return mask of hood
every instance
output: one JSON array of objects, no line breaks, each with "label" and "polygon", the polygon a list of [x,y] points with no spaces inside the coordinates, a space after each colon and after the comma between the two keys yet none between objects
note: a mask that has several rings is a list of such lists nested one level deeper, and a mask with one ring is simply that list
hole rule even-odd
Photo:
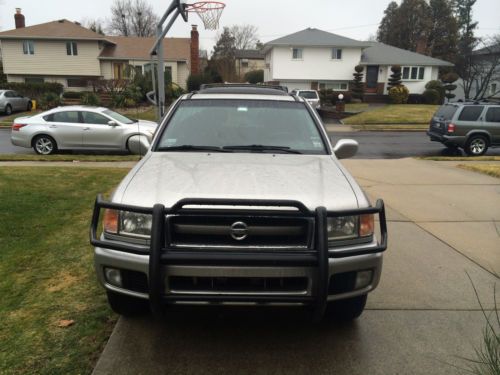
[{"label": "hood", "polygon": [[[141,129],[148,130],[152,130],[154,131],[158,126],[158,124],[156,122],[144,120],[138,120],[138,124]],[[136,124],[137,126],[137,123]]]},{"label": "hood", "polygon": [[308,155],[241,153],[204,153],[154,152],[132,171],[116,191],[113,201],[140,206],[152,206],[158,202],[170,207],[183,198],[269,199],[299,200],[312,211],[319,206],[324,206],[330,210],[350,209],[359,207],[355,193],[334,158],[328,155]]}]

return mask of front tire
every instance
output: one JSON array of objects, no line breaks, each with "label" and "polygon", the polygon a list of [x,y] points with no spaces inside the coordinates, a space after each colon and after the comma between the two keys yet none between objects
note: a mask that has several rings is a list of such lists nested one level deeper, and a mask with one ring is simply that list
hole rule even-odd
[{"label": "front tire", "polygon": [[125,295],[109,291],[107,291],[108,302],[112,310],[116,313],[120,315],[130,317],[139,316],[147,314],[150,310],[148,301],[138,298],[132,297]]},{"label": "front tire", "polygon": [[473,135],[468,139],[464,149],[467,155],[470,156],[480,156],[484,154],[485,154],[488,149],[488,140],[485,136],[481,135]]},{"label": "front tire", "polygon": [[55,141],[52,137],[45,135],[38,135],[33,141],[33,148],[36,153],[42,155],[49,155],[55,153],[57,150],[57,145]]},{"label": "front tire", "polygon": [[331,317],[336,320],[347,321],[353,320],[359,317],[363,312],[366,304],[367,298],[367,294],[359,296],[336,301],[329,303],[327,310],[327,314]]}]

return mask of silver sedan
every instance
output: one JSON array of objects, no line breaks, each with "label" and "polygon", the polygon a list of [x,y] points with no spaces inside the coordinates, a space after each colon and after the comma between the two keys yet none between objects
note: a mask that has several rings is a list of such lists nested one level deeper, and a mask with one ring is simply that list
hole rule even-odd
[{"label": "silver sedan", "polygon": [[12,126],[11,141],[13,145],[34,149],[36,153],[44,155],[52,154],[58,150],[93,150],[116,151],[128,151],[132,153],[145,152],[157,127],[157,123],[149,121],[132,119],[106,108],[100,107],[76,106],[68,106],[53,109],[33,116],[16,118]]},{"label": "silver sedan", "polygon": [[30,111],[32,108],[32,103],[30,99],[12,90],[0,90],[0,111],[8,115],[15,111]]}]

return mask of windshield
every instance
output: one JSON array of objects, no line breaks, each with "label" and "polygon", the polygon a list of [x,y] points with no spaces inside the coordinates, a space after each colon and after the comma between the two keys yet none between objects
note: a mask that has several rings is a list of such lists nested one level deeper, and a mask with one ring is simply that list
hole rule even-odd
[{"label": "windshield", "polygon": [[317,92],[313,91],[300,91],[298,95],[306,99],[318,99],[318,97]]},{"label": "windshield", "polygon": [[451,120],[456,111],[458,107],[454,105],[448,104],[444,105],[442,105],[435,114],[434,117],[443,118],[441,119],[447,120]]},{"label": "windshield", "polygon": [[138,121],[129,118],[116,112],[109,110],[104,110],[103,113],[117,121],[124,124],[130,124],[135,123]]},{"label": "windshield", "polygon": [[199,99],[183,101],[176,110],[162,134],[156,147],[156,151],[193,150],[195,145],[197,149],[206,148],[225,149],[234,152],[287,152],[317,154],[326,154],[325,147],[315,122],[303,103],[262,100],[238,100]]}]

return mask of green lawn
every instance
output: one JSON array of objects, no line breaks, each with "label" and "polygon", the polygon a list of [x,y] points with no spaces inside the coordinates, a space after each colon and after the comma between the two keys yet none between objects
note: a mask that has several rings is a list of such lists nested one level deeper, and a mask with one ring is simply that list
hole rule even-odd
[{"label": "green lawn", "polygon": [[[107,306],[104,292],[97,283],[93,268],[93,256],[88,237],[88,229],[95,195],[99,192],[110,192],[127,172],[121,169],[58,168],[2,167],[0,171],[0,286],[0,374],[90,374],[117,318]],[[74,321],[71,325],[64,327],[66,321]]]},{"label": "green lawn", "polygon": [[345,111],[348,112],[361,112],[365,110],[369,107],[369,104],[365,103],[349,103],[345,105]]},{"label": "green lawn", "polygon": [[498,164],[462,164],[458,165],[458,167],[463,169],[481,173],[486,174],[490,176],[500,178],[500,165]]},{"label": "green lawn", "polygon": [[385,124],[428,124],[432,117],[433,113],[437,110],[438,106],[436,105],[414,105],[407,104],[403,105],[388,105],[369,111],[363,112],[345,119],[342,121],[348,125],[362,125]]}]

